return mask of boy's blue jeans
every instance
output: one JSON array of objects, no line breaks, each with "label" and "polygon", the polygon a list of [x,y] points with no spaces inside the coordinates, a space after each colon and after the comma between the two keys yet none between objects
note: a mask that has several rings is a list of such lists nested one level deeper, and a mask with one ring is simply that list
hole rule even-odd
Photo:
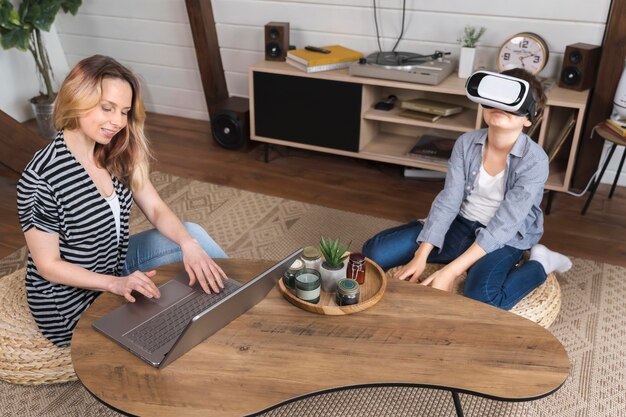
[{"label": "boy's blue jeans", "polygon": [[[542,265],[536,261],[529,261],[518,267],[516,265],[521,259],[524,251],[510,246],[505,246],[486,255],[475,263],[468,271],[464,291],[465,296],[506,310],[510,309],[530,292],[545,281],[546,275]],[[406,224],[385,230],[368,240],[363,247],[363,254],[374,261],[384,270],[407,263],[412,259],[419,245],[416,240],[424,225],[418,221],[413,221]],[[441,251],[434,247],[426,262],[446,264],[451,262],[462,254],[474,243],[477,230],[485,226],[458,216],[451,225],[445,237]]]},{"label": "boy's blue jeans", "polygon": [[[182,252],[179,246],[164,236],[157,229],[152,229],[130,236],[128,251],[122,276],[126,276],[137,270],[146,271],[168,264],[183,261]],[[194,223],[185,222],[184,225],[194,239],[198,241],[210,258],[228,258],[226,254],[221,248],[208,234],[202,227]]]}]

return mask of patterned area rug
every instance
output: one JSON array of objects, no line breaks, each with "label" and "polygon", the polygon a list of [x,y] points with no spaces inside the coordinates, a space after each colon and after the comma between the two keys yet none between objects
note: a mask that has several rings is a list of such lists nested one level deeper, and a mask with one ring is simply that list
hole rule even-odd
[{"label": "patterned area rug", "polygon": [[[626,333],[626,269],[579,258],[573,258],[574,267],[568,273],[558,276],[564,297],[561,312],[550,330],[566,347],[572,364],[571,375],[561,389],[548,398],[526,403],[505,403],[461,394],[461,400],[466,416],[583,417],[613,417],[626,416]],[[367,238],[380,230],[398,224],[393,221],[351,213],[158,173],[154,173],[151,178],[163,198],[182,219],[201,224],[231,257],[279,259],[298,247],[318,242],[321,235],[352,240],[351,249],[358,249]],[[266,417],[299,416],[357,417],[370,416],[400,417],[409,416],[455,416],[454,407],[449,392],[409,387],[373,387],[326,393],[288,404],[265,413]],[[26,387],[0,382],[0,416],[116,416],[120,415],[97,401],[77,382],[44,386]],[[0,276],[4,276],[25,264],[26,252],[22,249],[0,261]],[[131,222],[131,231],[135,233],[151,227],[143,217],[135,212]]]}]

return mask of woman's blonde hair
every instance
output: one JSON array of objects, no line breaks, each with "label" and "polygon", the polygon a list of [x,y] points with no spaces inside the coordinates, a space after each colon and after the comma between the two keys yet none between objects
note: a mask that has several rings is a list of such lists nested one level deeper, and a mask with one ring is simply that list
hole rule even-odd
[{"label": "woman's blonde hair", "polygon": [[152,157],[144,131],[144,124],[146,116],[142,98],[140,84],[136,76],[128,69],[112,58],[100,55],[95,55],[82,60],[74,66],[64,81],[60,89],[55,102],[54,117],[55,128],[59,130],[66,129],[71,130],[79,128],[79,118],[100,104],[102,93],[102,79],[107,78],[118,79],[128,82],[132,90],[132,99],[131,108],[128,113],[127,124],[107,145],[95,144],[94,155],[97,165],[104,168],[134,190],[141,189],[149,174],[149,162]]}]

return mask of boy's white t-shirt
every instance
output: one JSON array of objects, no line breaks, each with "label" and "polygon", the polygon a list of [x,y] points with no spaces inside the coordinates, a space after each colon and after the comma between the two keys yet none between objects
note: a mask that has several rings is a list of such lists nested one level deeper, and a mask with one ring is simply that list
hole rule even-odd
[{"label": "boy's white t-shirt", "polygon": [[115,221],[117,240],[120,241],[121,217],[121,212],[119,198],[114,188],[113,193],[109,196],[104,198],[109,204],[113,213]]},{"label": "boy's white t-shirt", "polygon": [[484,168],[482,163],[480,169],[471,192],[461,205],[460,215],[468,220],[477,221],[484,225],[487,225],[497,210],[504,199],[505,189],[505,185],[504,170],[494,176],[490,175]]}]

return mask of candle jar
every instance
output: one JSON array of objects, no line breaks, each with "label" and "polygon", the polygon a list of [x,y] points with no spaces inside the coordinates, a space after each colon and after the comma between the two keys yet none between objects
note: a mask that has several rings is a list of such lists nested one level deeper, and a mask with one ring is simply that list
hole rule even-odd
[{"label": "candle jar", "polygon": [[337,306],[345,306],[357,304],[359,302],[360,294],[360,287],[356,280],[347,278],[340,280],[337,284],[336,299],[335,299]]},{"label": "candle jar", "polygon": [[293,263],[283,275],[283,282],[286,287],[292,290],[295,290],[295,276],[298,271],[304,268],[304,262],[300,259],[296,259]]},{"label": "candle jar", "polygon": [[365,270],[366,266],[365,261],[365,256],[360,253],[350,253],[349,260],[346,273],[346,277],[355,280],[360,285],[364,284],[365,278]]},{"label": "candle jar", "polygon": [[295,273],[295,280],[296,296],[300,299],[315,304],[319,303],[320,297],[320,290],[321,280],[319,271],[308,268],[304,268]]},{"label": "candle jar", "polygon": [[322,259],[321,258],[321,252],[317,247],[313,246],[308,246],[303,249],[302,255],[301,253],[301,258],[304,263],[304,268],[314,269],[319,271],[321,266]]}]

